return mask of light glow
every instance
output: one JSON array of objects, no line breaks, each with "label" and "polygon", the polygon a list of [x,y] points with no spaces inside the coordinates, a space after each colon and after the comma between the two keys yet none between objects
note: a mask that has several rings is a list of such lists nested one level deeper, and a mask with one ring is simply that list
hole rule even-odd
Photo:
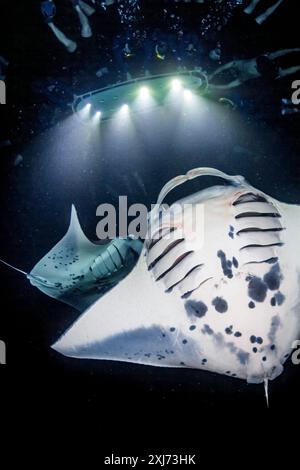
[{"label": "light glow", "polygon": [[176,79],[173,79],[171,85],[172,85],[172,89],[175,91],[177,91],[181,90],[182,86],[182,84],[180,80]]},{"label": "light glow", "polygon": [[191,99],[193,95],[192,94],[191,90],[187,89],[185,89],[184,93],[184,97],[188,99]]},{"label": "light glow", "polygon": [[83,119],[87,119],[90,113],[91,107],[91,103],[87,103],[79,112],[81,118]]},{"label": "light glow", "polygon": [[92,119],[93,124],[98,124],[100,121],[101,116],[101,112],[99,111],[97,111],[94,115]]},{"label": "light glow", "polygon": [[128,104],[123,104],[121,108],[121,111],[124,112],[124,113],[129,111],[129,107]]},{"label": "light glow", "polygon": [[143,86],[143,88],[142,86],[139,92],[139,94],[141,98],[145,98],[149,97],[150,93],[150,91],[148,87]]}]

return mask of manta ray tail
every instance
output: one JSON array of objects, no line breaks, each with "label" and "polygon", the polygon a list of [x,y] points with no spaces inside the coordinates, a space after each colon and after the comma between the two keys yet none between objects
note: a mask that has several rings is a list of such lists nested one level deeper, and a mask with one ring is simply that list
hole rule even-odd
[{"label": "manta ray tail", "polygon": [[[45,279],[40,276],[34,275],[30,273],[28,273],[16,267],[1,259],[0,258],[0,262],[5,265],[14,270],[26,276],[29,280],[33,280],[37,282],[42,285],[43,284],[45,284]],[[50,282],[46,281],[48,287],[54,286],[54,284]]]},{"label": "manta ray tail", "polygon": [[26,276],[28,276],[28,273],[12,265],[1,259],[0,258],[0,262],[5,265],[16,271],[21,273],[25,275]]},{"label": "manta ray tail", "polygon": [[268,409],[269,407],[269,400],[268,385],[268,378],[265,378],[264,381],[264,386],[265,396]]}]

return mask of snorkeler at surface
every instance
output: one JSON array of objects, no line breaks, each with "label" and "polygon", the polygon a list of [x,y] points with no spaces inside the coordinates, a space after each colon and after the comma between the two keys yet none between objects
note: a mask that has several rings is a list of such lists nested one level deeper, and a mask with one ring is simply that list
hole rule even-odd
[{"label": "snorkeler at surface", "polygon": [[45,21],[53,32],[56,37],[66,48],[68,52],[73,53],[77,48],[77,43],[71,40],[54,24],[53,20],[56,14],[56,8],[55,3],[51,0],[45,0],[40,3],[40,9]]},{"label": "snorkeler at surface", "polygon": [[[267,20],[277,9],[283,1],[284,0],[277,0],[274,4],[274,0],[272,0],[272,3],[269,8],[259,15],[255,17],[255,21],[259,24],[261,24]],[[250,15],[255,12],[256,7],[260,4],[261,0],[252,0],[248,7],[244,9],[245,13]]]},{"label": "snorkeler at surface", "polygon": [[[295,73],[300,70],[300,65],[296,65],[285,69],[281,68],[275,60],[279,58],[295,52],[300,52],[300,48],[294,48],[292,49],[288,49],[280,50],[276,52],[263,55],[256,58],[241,60],[234,60],[216,69],[209,77],[209,87],[212,89],[228,89],[237,87],[250,80],[262,77],[270,79],[279,79]],[[225,72],[229,77],[225,82],[215,84],[211,82]]]}]

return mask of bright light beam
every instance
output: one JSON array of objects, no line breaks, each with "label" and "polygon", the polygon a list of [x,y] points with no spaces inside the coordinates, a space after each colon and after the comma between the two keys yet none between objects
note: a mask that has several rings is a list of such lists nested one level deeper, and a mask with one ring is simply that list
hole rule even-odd
[{"label": "bright light beam", "polygon": [[122,113],[126,113],[129,112],[129,108],[128,104],[123,104],[121,108]]},{"label": "bright light beam", "polygon": [[85,119],[87,119],[89,116],[91,108],[91,103],[87,103],[79,112],[80,118]]},{"label": "bright light beam", "polygon": [[174,81],[173,79],[171,83],[172,89],[172,90],[176,91],[180,91],[182,87],[182,84],[180,80],[176,79],[174,79]]},{"label": "bright light beam", "polygon": [[150,96],[150,91],[148,87],[144,86],[140,88],[139,95],[142,99],[144,99]]},{"label": "bright light beam", "polygon": [[187,99],[191,99],[193,95],[191,91],[192,90],[186,89],[184,91],[184,97]]},{"label": "bright light beam", "polygon": [[137,93],[137,97],[136,98],[132,104],[132,110],[134,114],[137,110],[138,112],[143,111],[143,112],[148,111],[153,107],[155,106],[155,100],[150,89],[146,86],[142,86]]},{"label": "bright light beam", "polygon": [[92,121],[94,125],[98,124],[100,121],[101,116],[101,112],[99,111],[97,111],[94,116],[93,115]]}]

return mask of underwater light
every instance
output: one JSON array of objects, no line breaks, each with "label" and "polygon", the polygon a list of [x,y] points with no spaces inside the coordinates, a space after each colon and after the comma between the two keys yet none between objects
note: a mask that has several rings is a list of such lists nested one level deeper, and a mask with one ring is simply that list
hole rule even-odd
[{"label": "underwater light", "polygon": [[150,92],[149,88],[145,86],[144,86],[140,88],[139,94],[141,98],[145,98],[149,96]]},{"label": "underwater light", "polygon": [[178,91],[182,88],[182,84],[180,80],[176,79],[175,79],[171,81],[172,88],[174,91]]},{"label": "underwater light", "polygon": [[92,107],[91,103],[87,103],[80,111],[80,114],[83,119],[87,119],[89,117],[91,108]]},{"label": "underwater light", "polygon": [[129,114],[133,115],[139,112],[147,112],[154,108],[164,106],[173,102],[177,105],[181,99],[185,100],[187,105],[196,100],[198,95],[204,95],[208,85],[208,81],[206,75],[200,71],[191,70],[183,72],[175,72],[157,75],[144,76],[133,80],[130,80],[87,92],[79,96],[75,96],[72,106],[74,113],[78,113],[79,120],[85,123],[89,123],[91,119],[93,120],[98,109],[101,109],[101,122],[107,121],[123,114],[124,119]]},{"label": "underwater light", "polygon": [[191,90],[187,89],[186,90],[185,88],[184,93],[185,98],[191,99],[190,98],[192,97],[192,93]]},{"label": "underwater light", "polygon": [[123,104],[121,108],[121,111],[124,112],[128,112],[129,111],[129,107],[128,104]]},{"label": "underwater light", "polygon": [[97,111],[94,115],[92,119],[92,122],[95,124],[99,122],[100,121],[101,113],[100,111]]}]

